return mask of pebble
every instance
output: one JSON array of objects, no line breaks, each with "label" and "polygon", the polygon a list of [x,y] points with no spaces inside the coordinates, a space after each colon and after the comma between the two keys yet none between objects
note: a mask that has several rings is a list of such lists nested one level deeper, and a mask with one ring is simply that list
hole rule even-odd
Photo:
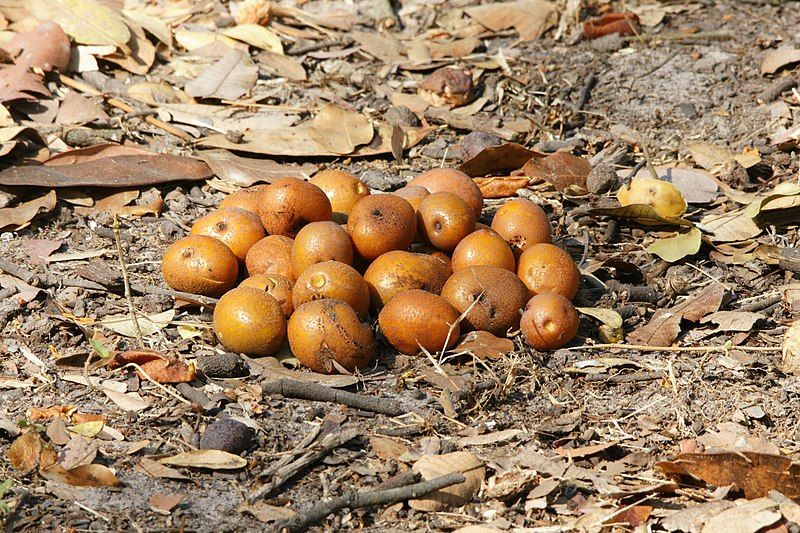
[{"label": "pebble", "polygon": [[200,439],[199,446],[200,449],[216,449],[225,451],[234,454],[239,454],[247,450],[251,445],[254,437],[254,433],[253,429],[238,421],[231,419],[221,419],[215,421],[208,426]]}]

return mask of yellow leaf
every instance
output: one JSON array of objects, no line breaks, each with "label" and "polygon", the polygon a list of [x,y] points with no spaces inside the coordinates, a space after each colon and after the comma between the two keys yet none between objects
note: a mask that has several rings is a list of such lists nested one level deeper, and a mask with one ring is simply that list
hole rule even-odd
[{"label": "yellow leaf", "polygon": [[279,36],[270,30],[262,26],[254,24],[242,24],[225,29],[221,32],[224,36],[244,42],[254,47],[275,53],[283,54],[283,47]]},{"label": "yellow leaf", "polygon": [[67,428],[70,431],[89,438],[94,437],[102,430],[105,424],[103,420],[94,420],[71,426]]},{"label": "yellow leaf", "polygon": [[127,44],[131,37],[128,26],[124,23],[121,13],[91,0],[32,0],[32,5],[28,8],[39,20],[51,20],[59,24],[65,32],[77,43],[91,45],[113,45],[128,53],[130,52]]}]

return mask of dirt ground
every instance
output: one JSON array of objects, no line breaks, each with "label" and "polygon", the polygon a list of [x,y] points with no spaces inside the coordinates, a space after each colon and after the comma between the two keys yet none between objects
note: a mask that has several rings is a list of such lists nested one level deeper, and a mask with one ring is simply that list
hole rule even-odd
[{"label": "dirt ground", "polygon": [[[579,207],[587,201],[563,199],[543,184],[535,187],[551,217],[557,241],[595,278],[651,288],[655,297],[640,301],[623,292],[607,292],[585,279],[575,304],[618,309],[627,333],[647,323],[656,309],[665,309],[720,284],[726,288],[724,310],[746,310],[763,315],[749,330],[713,332],[711,325],[686,324],[675,346],[730,346],[717,351],[563,350],[538,354],[514,338],[517,350],[496,360],[453,359],[444,368],[455,382],[451,401],[442,401],[444,383],[427,358],[400,356],[381,343],[377,360],[348,391],[400,400],[408,413],[397,418],[338,405],[261,394],[259,385],[270,369],[255,360],[245,361],[243,375],[228,378],[203,376],[176,390],[190,405],[134,375],[89,365],[91,377],[116,380],[150,400],[151,408],[138,412],[120,410],[101,390],[85,383],[83,363],[92,351],[81,328],[126,311],[110,215],[80,212],[67,202],[21,231],[0,234],[0,257],[29,272],[52,279],[83,278],[110,288],[99,290],[54,285],[24,304],[7,285],[0,293],[2,383],[32,379],[33,386],[3,385],[0,391],[0,453],[5,455],[31,409],[68,404],[82,413],[100,413],[124,437],[100,440],[97,462],[113,468],[122,485],[115,488],[71,488],[33,474],[21,476],[3,461],[0,479],[15,479],[4,497],[14,508],[5,518],[6,531],[225,531],[270,530],[283,509],[303,512],[325,497],[377,487],[424,453],[472,450],[487,464],[484,488],[465,507],[430,514],[402,505],[342,511],[325,519],[315,530],[449,531],[474,524],[505,531],[635,530],[699,531],[689,512],[733,505],[734,494],[697,487],[666,488],[668,479],[654,466],[682,452],[745,441],[757,450],[798,458],[800,380],[779,370],[781,351],[742,351],[736,346],[779,347],[794,314],[777,289],[794,280],[792,271],[756,260],[737,265],[715,259],[707,245],[695,256],[671,265],[645,252],[649,230],[623,223],[610,241],[607,218],[581,216]],[[795,2],[661,2],[669,9],[663,21],[633,38],[608,37],[588,42],[575,28],[556,41],[553,29],[535,41],[517,42],[513,32],[483,39],[487,55],[506,52],[510,71],[485,70],[479,86],[490,103],[475,117],[507,123],[528,119],[535,126],[516,140],[525,146],[570,139],[577,153],[590,158],[612,145],[618,148],[613,164],[628,170],[644,159],[640,149],[620,140],[620,126],[635,130],[649,143],[655,165],[689,160],[687,145],[702,139],[739,153],[748,146],[760,149],[762,175],[752,175],[748,191],[758,191],[798,176],[797,152],[775,150],[769,138],[798,115],[798,101],[785,91],[786,109],[756,101],[774,80],[758,73],[764,51],[778,43],[800,47],[800,13]],[[201,182],[162,185],[142,192],[141,204],[160,193],[166,204],[161,216],[123,219],[121,230],[132,284],[166,287],[160,273],[160,256],[196,219],[215,208],[226,194]],[[311,108],[322,90],[380,118],[393,106],[386,94],[412,79],[406,70],[386,70],[380,61],[353,56],[306,60],[309,81],[272,87],[272,103]],[[242,469],[216,471],[176,467],[187,479],[160,478],[142,466],[142,458],[158,459],[197,447],[203,429],[217,418],[244,418],[257,432]],[[420,170],[461,163],[460,140],[469,132],[441,126],[408,152],[403,164],[383,156],[368,158],[313,158],[305,162],[368,174],[372,188],[395,189]],[[245,498],[268,480],[257,475],[297,447],[303,438],[320,425],[326,433],[354,426],[359,435],[286,480],[271,496],[243,512]],[[223,351],[209,330],[211,311],[179,306],[169,326],[146,338],[148,346],[197,362]],[[436,18],[471,2],[402,3],[400,35],[419,33]],[[47,263],[31,262],[28,245],[33,238],[61,241],[60,254],[104,250],[98,257]],[[133,294],[136,309],[149,315],[173,309],[175,299],[164,294]],[[490,498],[492,487],[511,471],[533,479],[508,495]],[[795,246],[796,227],[771,227],[757,242]],[[157,150],[179,144],[140,121],[147,133],[130,137]],[[149,499],[156,494],[185,496],[170,513],[153,508]],[[584,317],[575,347],[598,337],[597,322]],[[106,347],[115,351],[133,347],[133,340],[104,330]],[[573,109],[589,77],[597,79],[582,110]],[[648,507],[644,521],[621,517],[619,511]],[[586,18],[608,8],[607,2],[588,3],[581,14]],[[625,262],[627,270],[619,273],[607,261]],[[358,0],[354,7],[367,14],[371,6]],[[321,8],[322,1],[310,0],[303,9]],[[385,438],[403,451],[386,451]],[[789,532],[799,528],[789,520],[781,525]],[[492,207],[485,209],[483,222],[491,220]],[[690,220],[703,214],[690,208]]]}]

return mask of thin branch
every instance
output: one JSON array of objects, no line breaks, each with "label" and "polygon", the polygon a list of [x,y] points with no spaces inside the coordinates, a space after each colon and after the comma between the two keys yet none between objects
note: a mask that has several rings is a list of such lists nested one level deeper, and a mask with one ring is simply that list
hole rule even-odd
[{"label": "thin branch", "polygon": [[120,266],[122,272],[124,287],[124,295],[128,304],[129,313],[133,322],[135,332],[137,341],[140,348],[144,346],[143,341],[143,337],[139,322],[137,317],[133,300],[131,293],[131,289],[124,251],[122,246],[120,234],[120,225],[118,215],[114,212],[113,221],[113,230]]},{"label": "thin branch", "polygon": [[279,394],[287,398],[301,399],[341,404],[358,409],[395,416],[403,414],[408,410],[398,401],[390,398],[368,396],[352,393],[313,383],[284,378],[274,381],[262,383],[262,393],[267,394]]}]

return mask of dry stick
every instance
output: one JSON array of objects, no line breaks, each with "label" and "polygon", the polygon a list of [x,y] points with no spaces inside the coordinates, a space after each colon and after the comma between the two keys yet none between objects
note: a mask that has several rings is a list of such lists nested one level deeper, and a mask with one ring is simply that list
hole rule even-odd
[{"label": "dry stick", "polygon": [[319,503],[309,510],[283,522],[278,524],[278,531],[302,532],[323,520],[328,516],[344,509],[353,509],[389,505],[411,499],[417,499],[437,490],[464,482],[466,478],[461,472],[453,472],[440,477],[406,486],[391,489],[356,492],[349,492],[340,497]]},{"label": "dry stick", "polygon": [[373,397],[352,393],[313,383],[284,378],[275,381],[262,383],[262,393],[267,394],[279,394],[287,398],[292,398],[343,404],[354,408],[394,416],[398,416],[408,411],[399,401],[382,397]]},{"label": "dry stick", "polygon": [[278,469],[270,482],[263,485],[248,496],[247,501],[251,504],[260,499],[269,497],[289,479],[302,470],[309,466],[316,463],[325,457],[330,451],[341,446],[356,437],[360,433],[354,428],[347,428],[339,432],[326,435],[319,444],[322,449],[309,451],[297,459]]},{"label": "dry stick", "polygon": [[273,476],[279,470],[291,462],[298,455],[308,453],[308,448],[321,432],[321,426],[316,426],[300,441],[295,448],[285,455],[272,463],[255,477],[259,480]]},{"label": "dry stick", "polygon": [[[106,97],[103,93],[84,83],[73,79],[59,73],[58,77],[60,82],[64,85],[81,92],[97,96]],[[151,116],[147,116],[143,119],[148,123],[186,141],[191,141],[191,137],[186,133],[158,119]],[[137,113],[136,109],[123,101],[113,97],[107,98],[108,104],[129,113]]]},{"label": "dry stick", "polygon": [[135,332],[139,347],[144,347],[143,337],[136,313],[131,291],[128,271],[126,265],[126,259],[121,241],[120,232],[120,225],[118,216],[114,212],[112,229],[113,229],[118,256],[123,278],[124,290],[124,295],[128,304],[129,313],[133,322]]},{"label": "dry stick", "polygon": [[707,352],[736,350],[756,352],[778,352],[783,349],[780,347],[764,347],[724,345],[716,346],[688,347],[662,347],[642,345],[608,344],[598,344],[594,345],[585,345],[565,348],[569,351],[575,351],[597,349],[609,349],[630,350],[644,352],[690,352],[703,353]]},{"label": "dry stick", "polygon": [[220,299],[173,290],[151,285],[145,285],[131,284],[131,289],[135,292],[142,294],[153,294],[170,296],[177,299],[181,299],[197,305],[210,308],[214,308]]},{"label": "dry stick", "polygon": [[134,368],[139,373],[148,381],[164,392],[171,396],[182,403],[191,406],[192,402],[184,398],[180,395],[172,391],[168,388],[154,379],[139,365],[135,363],[129,363],[116,370],[121,370],[129,368]]},{"label": "dry stick", "polygon": [[668,376],[662,371],[656,371],[654,372],[636,372],[625,374],[612,375],[607,373],[597,374],[591,374],[584,377],[584,381],[592,382],[628,383],[633,382],[648,381],[661,379]]}]

